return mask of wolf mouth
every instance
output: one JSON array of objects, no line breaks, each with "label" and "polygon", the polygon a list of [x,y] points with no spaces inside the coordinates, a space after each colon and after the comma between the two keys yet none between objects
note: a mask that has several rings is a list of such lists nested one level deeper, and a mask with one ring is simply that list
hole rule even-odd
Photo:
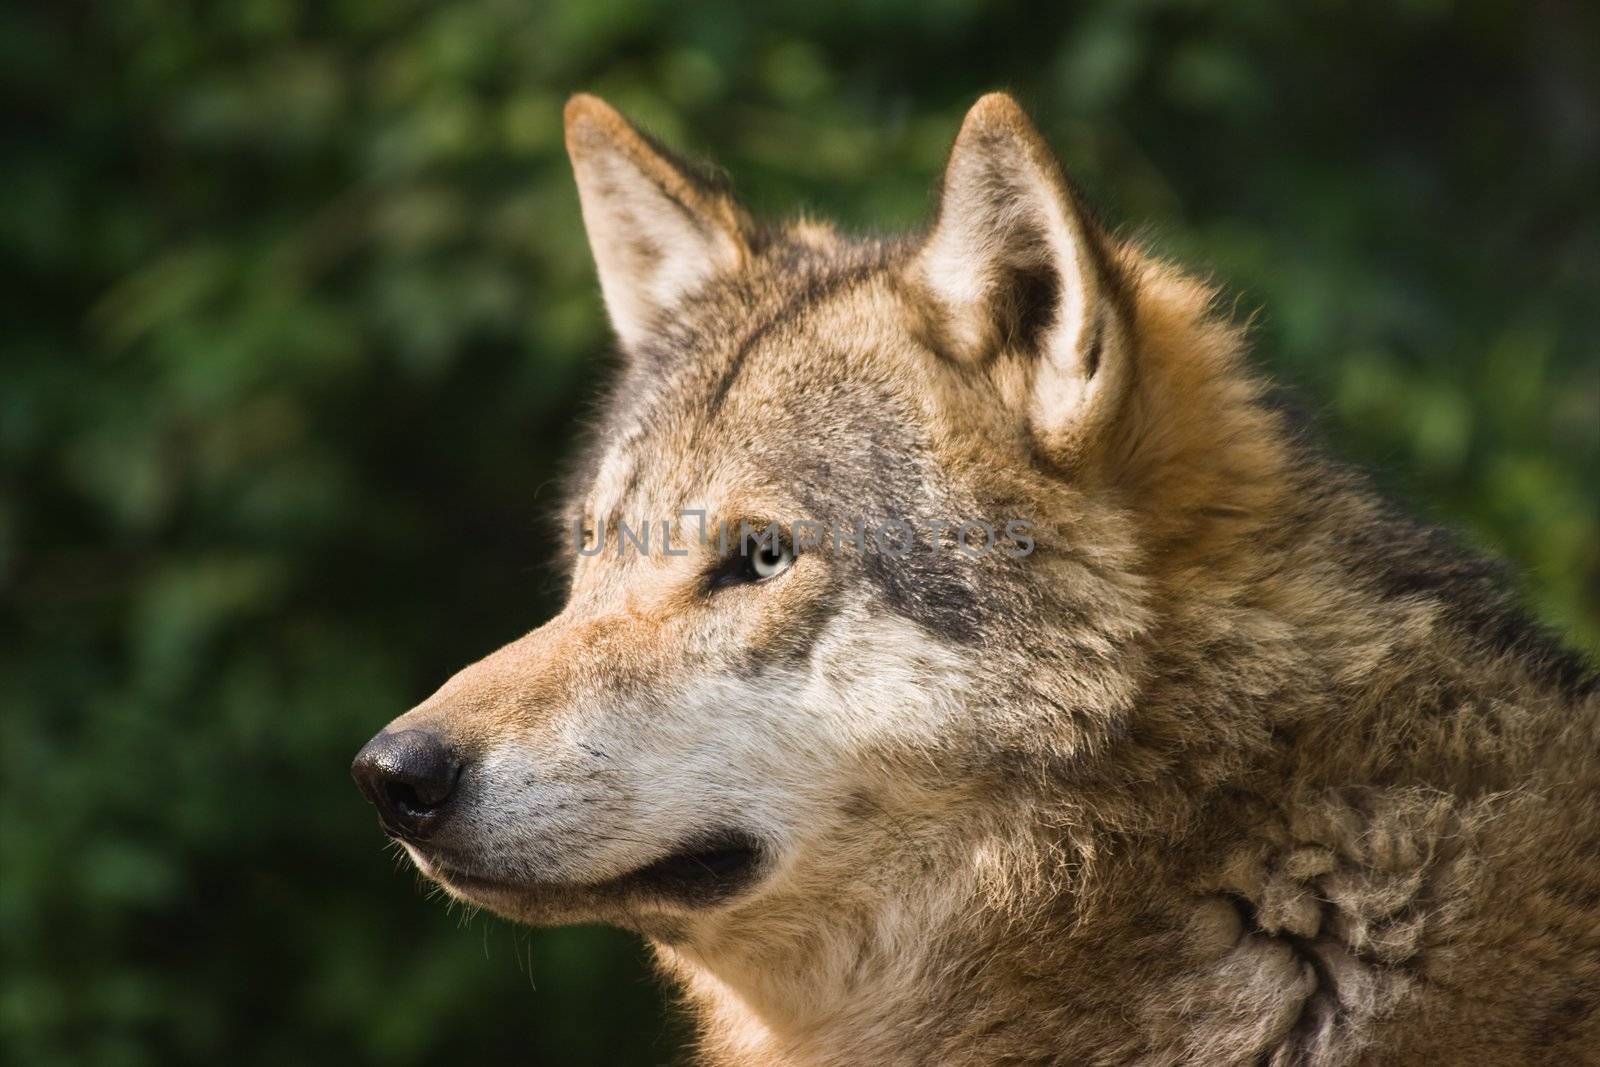
[{"label": "wolf mouth", "polygon": [[572,884],[531,882],[521,883],[487,876],[429,857],[424,872],[466,895],[508,896],[540,896],[547,893],[574,894],[603,899],[652,898],[685,906],[708,906],[730,898],[755,883],[765,858],[765,850],[753,836],[742,831],[720,830],[691,838],[663,857],[627,873],[601,882]]},{"label": "wolf mouth", "polygon": [[754,837],[741,831],[723,830],[691,839],[664,857],[604,885],[625,891],[645,893],[683,903],[704,906],[733,896],[753,882],[762,864],[764,850]]}]

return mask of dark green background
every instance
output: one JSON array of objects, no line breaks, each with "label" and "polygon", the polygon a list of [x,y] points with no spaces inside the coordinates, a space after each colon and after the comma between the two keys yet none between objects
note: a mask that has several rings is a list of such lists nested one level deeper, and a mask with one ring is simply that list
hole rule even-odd
[{"label": "dark green background", "polygon": [[391,853],[346,775],[350,756],[371,733],[462,665],[542,621],[556,606],[548,519],[571,431],[608,366],[608,338],[559,138],[562,98],[578,88],[601,92],[670,142],[717,155],[759,211],[828,214],[857,229],[916,225],[963,108],[984,89],[1016,89],[1110,220],[1222,281],[1255,320],[1261,360],[1300,387],[1346,452],[1382,468],[1389,485],[1517,562],[1539,613],[1593,650],[1600,641],[1600,314],[1596,195],[1600,187],[1600,29],[1585,2],[1097,2],[1038,5],[937,0],[818,0],[785,8],[728,0],[677,7],[599,0],[68,2],[3,7],[0,64],[7,108],[0,233],[6,275],[0,387],[0,718],[5,803],[0,828],[1,1041],[13,1064],[669,1062],[682,1044],[636,942],[593,929],[527,933],[429,901]]}]

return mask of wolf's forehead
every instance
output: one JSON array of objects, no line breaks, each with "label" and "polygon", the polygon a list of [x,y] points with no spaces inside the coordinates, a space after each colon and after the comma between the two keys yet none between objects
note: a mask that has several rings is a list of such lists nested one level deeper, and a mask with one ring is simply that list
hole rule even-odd
[{"label": "wolf's forehead", "polygon": [[878,290],[876,264],[847,264],[830,270],[797,270],[762,287],[748,283],[702,299],[665,326],[656,341],[632,360],[605,413],[605,430],[586,501],[597,516],[632,514],[633,510],[697,505],[706,497],[754,475],[787,485],[804,478],[813,453],[827,440],[827,465],[837,474],[871,464],[877,478],[888,454],[909,462],[916,451],[909,404],[885,385],[882,347],[870,343],[871,333],[893,330],[894,313]]}]

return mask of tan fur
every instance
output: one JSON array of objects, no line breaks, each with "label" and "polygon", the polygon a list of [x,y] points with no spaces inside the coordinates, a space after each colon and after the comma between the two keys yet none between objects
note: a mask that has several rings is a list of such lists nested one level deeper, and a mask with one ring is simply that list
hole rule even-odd
[{"label": "tan fur", "polygon": [[[1322,456],[1266,397],[1211,289],[1107,234],[1084,212],[1024,114],[1006,97],[985,97],[962,126],[931,236],[902,243],[852,243],[814,222],[764,230],[591,97],[568,108],[569,137],[608,302],[630,357],[587,468],[576,477],[570,519],[664,518],[703,506],[715,521],[908,508],[924,515],[1026,517],[1037,531],[1038,551],[1019,559],[938,554],[902,565],[814,551],[772,581],[708,592],[701,581],[720,549],[574,557],[571,599],[558,618],[465,671],[394,726],[441,731],[470,756],[453,831],[411,854],[453,893],[527,922],[609,921],[646,934],[698,1017],[709,1064],[1563,1064],[1600,1062],[1600,699],[1591,673],[1524,620],[1482,562],[1388,508],[1357,476]],[[754,885],[706,907],[628,894],[626,876],[702,825],[741,819],[771,855]],[[685,213],[695,233],[739,235],[740,255],[703,272],[671,304],[616,297],[668,267],[618,251],[615,222],[655,210]],[[585,162],[609,152],[649,178],[636,187]],[[1089,357],[1089,321],[1104,319],[1098,367]],[[974,285],[949,283],[961,256],[972,256]]]}]

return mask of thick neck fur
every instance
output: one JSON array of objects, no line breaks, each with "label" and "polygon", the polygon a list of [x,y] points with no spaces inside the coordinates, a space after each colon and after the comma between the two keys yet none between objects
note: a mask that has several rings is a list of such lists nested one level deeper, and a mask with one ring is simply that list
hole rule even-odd
[{"label": "thick neck fur", "polygon": [[[1386,508],[1359,480],[1300,443],[1240,364],[1238,331],[1210,320],[1203,288],[1128,254],[1122,266],[1137,294],[1142,384],[1113,468],[1092,491],[1107,526],[1126,537],[1116,674],[1099,691],[1122,695],[1085,721],[1093,738],[1014,752],[970,800],[941,798],[939,811],[877,809],[909,843],[878,876],[711,919],[656,945],[701,1015],[711,1062],[812,1065],[875,1063],[1354,1063],[1380,1037],[1389,1062],[1501,1062],[1527,1048],[1588,1050],[1597,1025],[1571,991],[1600,983],[1595,750],[1600,749],[1600,706],[1587,668],[1543,639],[1507,600],[1490,568]],[[1066,680],[1034,676],[1005,691],[1012,717],[1061,715],[1048,699]],[[1040,643],[1081,641],[1082,611],[1041,620]],[[1592,948],[1585,958],[1518,949],[1541,938]],[[1537,902],[1509,912],[1497,896]]]}]

